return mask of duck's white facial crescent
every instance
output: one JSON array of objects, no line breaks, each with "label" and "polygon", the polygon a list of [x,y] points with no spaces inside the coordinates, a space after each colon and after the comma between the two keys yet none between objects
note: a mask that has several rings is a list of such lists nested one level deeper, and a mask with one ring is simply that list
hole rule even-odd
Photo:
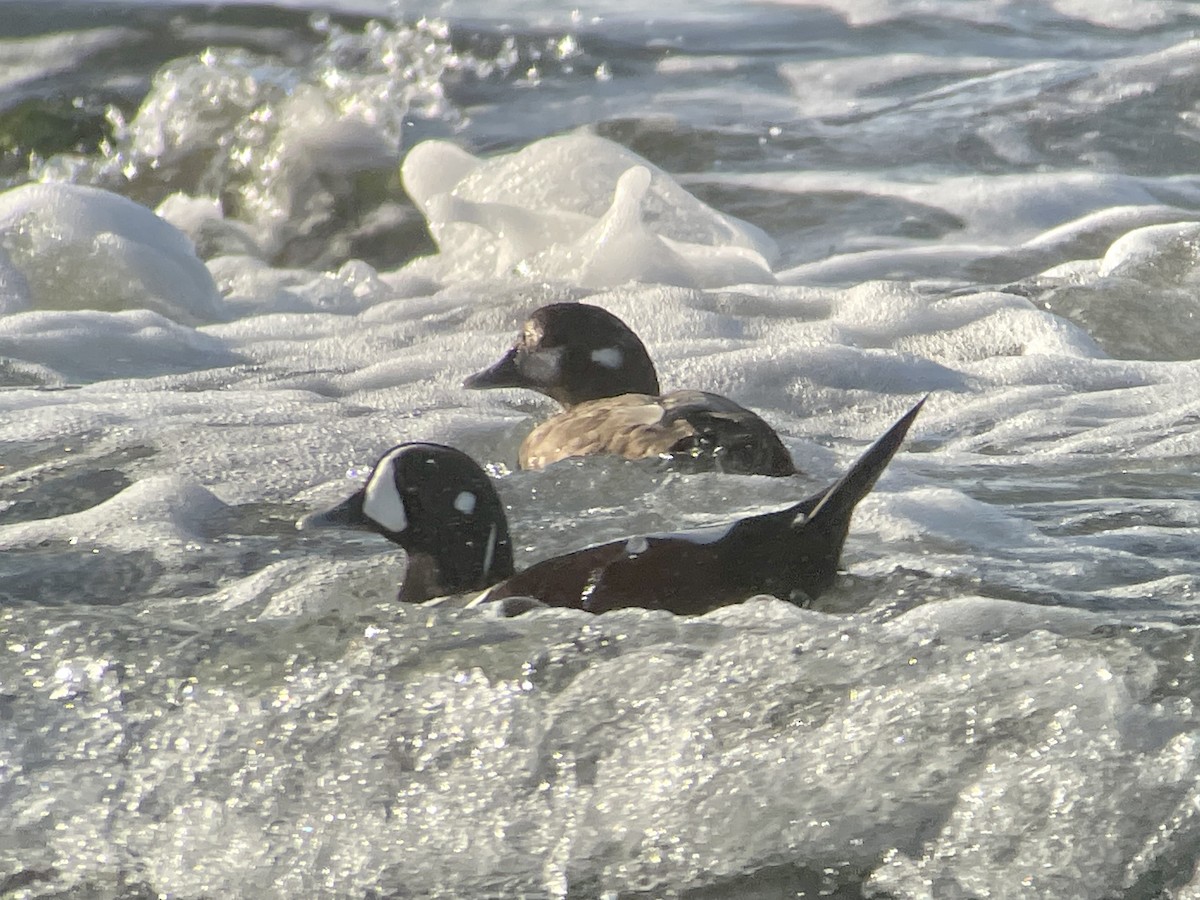
[{"label": "duck's white facial crescent", "polygon": [[406,513],[403,501],[396,486],[394,471],[395,460],[404,451],[398,448],[382,459],[376,467],[366,485],[362,511],[370,519],[393,533],[403,532],[408,526]]}]

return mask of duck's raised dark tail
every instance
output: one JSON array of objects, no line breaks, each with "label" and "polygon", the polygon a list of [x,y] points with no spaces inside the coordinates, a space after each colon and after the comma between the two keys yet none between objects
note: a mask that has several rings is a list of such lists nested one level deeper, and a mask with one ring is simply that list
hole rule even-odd
[{"label": "duck's raised dark tail", "polygon": [[927,397],[917,403],[865,452],[843,476],[829,488],[797,505],[793,529],[801,538],[800,568],[802,589],[813,598],[832,584],[855,507],[870,491],[901,445],[910,427],[926,401]]}]

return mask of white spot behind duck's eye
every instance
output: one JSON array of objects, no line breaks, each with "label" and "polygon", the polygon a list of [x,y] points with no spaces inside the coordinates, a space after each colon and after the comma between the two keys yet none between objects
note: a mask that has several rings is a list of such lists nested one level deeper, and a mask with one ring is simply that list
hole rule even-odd
[{"label": "white spot behind duck's eye", "polygon": [[453,505],[455,509],[464,514],[468,515],[472,514],[475,508],[477,499],[475,495],[468,491],[462,491],[457,496],[454,501]]},{"label": "white spot behind duck's eye", "polygon": [[623,354],[620,349],[613,347],[609,347],[592,351],[591,355],[591,359],[598,364],[609,369],[619,369],[623,363]]},{"label": "white spot behind duck's eye", "polygon": [[394,461],[403,450],[395,450],[378,463],[366,486],[362,512],[370,519],[390,531],[398,533],[405,530],[408,523],[403,501],[396,486],[394,471]]}]

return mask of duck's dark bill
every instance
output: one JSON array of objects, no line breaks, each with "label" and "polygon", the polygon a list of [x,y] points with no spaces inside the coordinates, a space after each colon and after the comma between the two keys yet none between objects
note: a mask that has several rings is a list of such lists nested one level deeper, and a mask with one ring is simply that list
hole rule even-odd
[{"label": "duck's dark bill", "polygon": [[527,381],[518,370],[516,362],[516,354],[515,350],[511,350],[492,366],[470,376],[463,382],[463,386],[468,389],[483,389],[509,387],[522,387],[527,385]]},{"label": "duck's dark bill", "polygon": [[370,523],[363,511],[364,492],[360,491],[352,495],[342,502],[326,510],[305,515],[296,522],[296,528],[301,531],[328,528],[349,528],[370,529]]}]

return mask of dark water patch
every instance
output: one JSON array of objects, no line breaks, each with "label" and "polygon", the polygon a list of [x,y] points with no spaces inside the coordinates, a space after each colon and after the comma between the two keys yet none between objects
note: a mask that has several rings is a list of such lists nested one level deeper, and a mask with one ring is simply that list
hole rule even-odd
[{"label": "dark water patch", "polygon": [[19,469],[7,463],[0,467],[0,484],[7,506],[0,511],[0,525],[52,518],[80,512],[112,498],[134,482],[130,472],[137,467],[133,464],[156,455],[153,448],[137,445],[95,456],[76,446],[76,453],[68,455],[71,449],[56,443],[50,461],[25,469]]},{"label": "dark water patch", "polygon": [[[52,463],[60,459],[64,451],[63,441],[56,439],[44,439],[35,441],[9,442],[0,442],[0,478],[7,478],[27,468]],[[77,446],[82,441],[88,441],[89,437],[81,437],[71,442]],[[93,435],[89,438],[94,440],[97,436]]]},{"label": "dark water patch", "polygon": [[964,224],[960,219],[938,208],[898,198],[844,191],[815,191],[798,194],[784,191],[758,190],[739,185],[708,184],[701,180],[688,182],[688,190],[706,204],[750,222],[772,236],[780,246],[781,258],[774,268],[779,269],[820,260],[847,249],[839,245],[836,235],[853,234],[857,243],[867,236],[886,240],[901,239],[935,240],[962,229]]},{"label": "dark water patch", "polygon": [[[94,152],[113,132],[107,109],[111,105],[127,118],[132,116],[159,68],[172,59],[194,56],[210,46],[231,45],[292,60],[322,41],[309,26],[310,13],[263,6],[162,5],[106,3],[70,6],[67,13],[59,3],[4,3],[0,23],[0,47],[8,40],[22,41],[70,35],[86,38],[103,34],[105,39],[96,41],[70,69],[53,68],[34,56],[31,69],[45,72],[9,86],[0,102],[0,146],[7,148],[0,178],[17,176],[13,161],[25,162],[31,152],[43,157],[60,151]],[[334,17],[360,25],[363,19]]]},{"label": "dark water patch", "polygon": [[[276,504],[257,503],[221,509],[214,515],[189,523],[196,539],[185,547],[177,543],[154,550],[118,548],[91,541],[56,539],[29,546],[7,547],[0,555],[0,605],[25,604],[84,606],[138,604],[153,600],[203,596],[285,560],[330,554],[350,560],[372,558],[381,549],[372,541],[316,542],[297,531],[294,525],[302,510]],[[62,504],[86,504],[104,494],[114,495],[131,482],[118,470],[107,470],[48,481],[34,489],[47,503],[28,498],[8,510],[8,516],[25,516],[14,521],[45,519],[78,511]],[[59,511],[46,516],[46,505],[58,504]],[[70,495],[58,496],[65,483]],[[100,491],[89,498],[88,491]],[[145,540],[155,540],[151,532]]]},{"label": "dark water patch", "polygon": [[48,98],[28,99],[6,109],[0,109],[0,175],[0,181],[16,177],[27,167],[30,156],[46,157],[67,152],[89,155],[97,154],[102,143],[112,139],[113,129],[103,107],[96,105],[89,106],[77,98],[54,96]]},{"label": "dark water patch", "polygon": [[[1127,529],[1152,529],[1160,535],[1155,540],[1189,540],[1194,547],[1200,550],[1200,537],[1194,533],[1194,523],[1181,519],[1179,505],[1166,502],[1158,504],[1134,505],[1123,504],[1117,508],[1097,508],[1074,511],[1070,503],[1063,507],[1047,507],[1027,510],[1046,522],[1041,527],[1044,534],[1056,536],[1087,536]],[[1178,535],[1169,534],[1173,530],[1178,530]]]},{"label": "dark water patch", "polygon": [[24,869],[6,876],[0,882],[0,895],[9,896],[13,892],[33,887],[39,883],[48,881],[53,879],[57,874],[53,869],[46,870]]},{"label": "dark water patch", "polygon": [[108,549],[81,546],[62,541],[27,549],[8,549],[0,557],[0,606],[36,604],[73,606],[116,605],[132,600],[173,592],[173,588],[162,584],[166,568],[148,551],[119,552]]},{"label": "dark water patch", "polygon": [[[761,161],[763,154],[756,136],[746,131],[726,133],[713,129],[697,127],[671,117],[658,116],[654,117],[612,119],[595,124],[594,130],[597,134],[627,147],[667,171],[684,173],[710,171],[719,160],[723,166],[746,160]],[[702,194],[692,191],[697,197],[708,202]]]},{"label": "dark water patch", "polygon": [[1200,656],[1200,629],[1192,625],[1181,629],[1143,628],[1129,631],[1123,638],[1153,656],[1157,663],[1154,672],[1154,683],[1147,700],[1162,703],[1178,698],[1184,698],[1187,702],[1200,705],[1200,672],[1196,664]]},{"label": "dark water patch", "polygon": [[222,525],[220,533],[230,535],[249,535],[298,541],[301,536],[295,526],[295,521],[312,510],[293,504],[280,504],[264,502],[254,502],[235,506],[230,508],[227,520]]},{"label": "dark water patch", "polygon": [[[963,595],[963,585],[956,580],[942,577],[907,566],[898,566],[888,574],[880,576],[867,576],[853,572],[855,561],[852,546],[843,558],[843,568],[851,570],[841,572],[830,590],[804,605],[812,610],[833,615],[851,615],[874,609],[886,618],[927,603]],[[973,591],[978,589],[978,585],[971,585]]]},{"label": "dark water patch", "polygon": [[[42,371],[16,360],[0,357],[0,390],[7,388],[39,388],[45,386],[48,376]],[[0,158],[0,170],[2,170],[3,162]],[[0,180],[4,172],[0,171]]]},{"label": "dark water patch", "polygon": [[[156,600],[179,600],[202,597],[281,561],[285,556],[278,540],[268,539],[222,539],[166,550],[121,549],[91,543],[56,540],[29,547],[7,548],[0,556],[0,606],[32,604],[70,607],[139,605]],[[368,548],[351,548],[346,557],[372,556]],[[292,547],[292,556],[302,555],[302,547]]]},{"label": "dark water patch", "polygon": [[437,246],[430,234],[424,216],[400,193],[395,191],[396,197],[378,207],[372,216],[344,235],[344,258],[365,260],[378,269],[396,269],[414,259],[436,253]]},{"label": "dark water patch", "polygon": [[[1200,464],[1189,456],[1166,459],[1124,459],[1118,469],[1113,468],[1110,459],[1073,456],[1067,460],[1039,459],[1035,467],[1026,463],[991,465],[983,476],[977,471],[956,474],[951,466],[939,459],[938,478],[978,500],[1000,506],[1011,507],[1018,511],[1029,505],[1091,500],[1115,502],[1122,500],[1200,501]],[[1094,463],[1094,470],[1088,471],[1088,461]]]},{"label": "dark water patch", "polygon": [[1096,284],[1058,286],[1040,291],[1031,298],[1039,307],[1069,320],[1083,328],[1106,352],[1119,359],[1156,360],[1192,360],[1200,358],[1200,307],[1194,285],[1162,285],[1126,278],[1107,278]]}]

